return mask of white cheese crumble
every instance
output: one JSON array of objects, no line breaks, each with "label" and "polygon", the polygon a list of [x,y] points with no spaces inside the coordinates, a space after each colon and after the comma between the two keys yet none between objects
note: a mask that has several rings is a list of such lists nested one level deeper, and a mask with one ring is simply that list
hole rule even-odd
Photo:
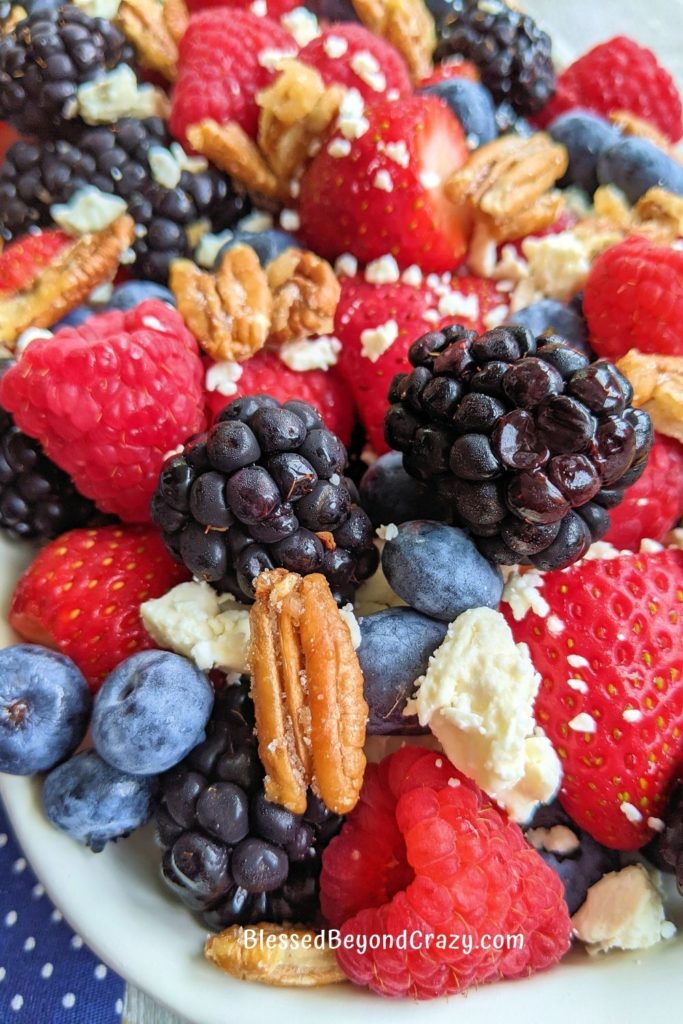
[{"label": "white cheese crumble", "polygon": [[576,834],[569,828],[563,825],[556,825],[549,828],[536,828],[528,830],[525,834],[526,838],[535,849],[557,854],[563,856],[569,855],[579,849],[580,841]]},{"label": "white cheese crumble", "polygon": [[328,154],[334,158],[339,159],[348,156],[351,151],[351,143],[347,138],[342,139],[335,136],[328,144],[327,149]]},{"label": "white cheese crumble", "polygon": [[492,329],[504,323],[508,315],[509,309],[507,304],[502,303],[490,309],[484,316],[483,321],[484,327],[488,330]]},{"label": "white cheese crumble", "polygon": [[554,636],[559,636],[565,629],[565,625],[559,617],[553,614],[550,614],[547,619],[547,627],[550,634]]},{"label": "white cheese crumble", "polygon": [[474,320],[479,316],[479,300],[477,295],[473,294],[468,296],[456,291],[449,291],[440,296],[438,303],[438,312],[444,317],[448,316],[463,317]]},{"label": "white cheese crumble", "polygon": [[[647,538],[643,538],[640,543],[639,552],[647,554],[660,552],[664,550],[664,546],[655,540]],[[639,499],[646,504],[647,504],[647,499]]]},{"label": "white cheese crumble", "polygon": [[631,724],[639,723],[642,720],[643,716],[642,712],[638,709],[634,708],[626,708],[622,713],[623,720]]},{"label": "white cheese crumble", "polygon": [[675,932],[675,926],[666,920],[661,896],[643,865],[636,864],[606,875],[588,889],[586,900],[573,917],[574,934],[588,946],[588,953],[595,954],[613,949],[631,950],[649,948],[664,938],[670,938]]},{"label": "white cheese crumble", "polygon": [[120,197],[104,193],[95,187],[88,185],[77,190],[65,204],[54,204],[49,208],[52,219],[69,234],[76,235],[101,231],[116,221],[127,210],[127,203]]},{"label": "white cheese crumble", "polygon": [[205,582],[191,582],[178,585],[161,597],[143,603],[139,609],[143,623],[154,640],[162,646],[192,659],[200,669],[207,670],[216,667],[225,671],[247,672],[247,656],[249,637],[249,610],[230,595],[219,595]]},{"label": "white cheese crumble", "polygon": [[408,167],[410,160],[410,156],[406,142],[402,140],[397,142],[385,143],[381,141],[376,145],[379,152],[383,153],[390,159],[398,165],[404,168]]},{"label": "white cheese crumble", "polygon": [[339,353],[342,347],[341,342],[335,337],[330,335],[312,339],[301,339],[288,342],[280,346],[278,350],[279,359],[290,369],[299,372],[304,372],[315,369],[322,370],[328,370],[337,363]]},{"label": "white cheese crumble", "polygon": [[376,534],[379,539],[383,541],[390,541],[394,539],[398,536],[399,532],[397,525],[394,523],[390,523],[385,525],[383,524],[378,527],[376,531]]},{"label": "white cheese crumble", "polygon": [[643,815],[633,804],[628,801],[623,801],[620,805],[620,810],[631,824],[637,825],[641,823],[643,819]]},{"label": "white cheese crumble", "polygon": [[415,264],[411,264],[401,275],[401,281],[407,285],[418,288],[423,284],[423,276],[421,268]]},{"label": "white cheese crumble", "polygon": [[289,209],[283,209],[280,215],[280,224],[283,230],[295,232],[300,228],[300,219],[299,215],[296,211]]},{"label": "white cheese crumble", "polygon": [[213,269],[220,251],[233,237],[233,233],[229,228],[219,233],[215,234],[208,232],[203,235],[196,248],[194,254],[195,260],[202,268]]},{"label": "white cheese crumble", "polygon": [[400,277],[400,271],[396,260],[394,256],[390,254],[385,254],[377,259],[369,262],[365,269],[364,275],[365,279],[368,283],[378,284],[395,283],[399,281]]},{"label": "white cheese crumble", "polygon": [[332,35],[327,36],[323,43],[323,51],[332,59],[338,59],[344,55],[348,49],[348,44],[347,40],[340,36]]},{"label": "white cheese crumble", "polygon": [[108,20],[113,20],[116,16],[118,12],[121,0],[73,0],[76,6],[91,18],[104,18]]},{"label": "white cheese crumble", "polygon": [[154,86],[146,84],[140,85],[132,68],[126,64],[122,64],[111,71],[104,73],[94,80],[83,83],[77,90],[75,114],[79,114],[87,124],[94,125],[114,122],[128,116],[143,118],[157,114],[158,94]]},{"label": "white cheese crumble", "polygon": [[572,731],[591,734],[597,733],[597,724],[594,718],[588,712],[581,712],[568,722],[568,726]]},{"label": "white cheese crumble", "polygon": [[268,230],[273,227],[274,222],[271,214],[266,211],[256,209],[239,221],[237,226],[240,231],[255,233],[259,233]]},{"label": "white cheese crumble", "polygon": [[151,146],[148,153],[148,161],[152,177],[159,184],[169,189],[175,188],[179,183],[181,176],[181,168],[169,149],[159,145]]},{"label": "white cheese crumble", "polygon": [[393,191],[393,182],[388,171],[383,169],[376,172],[373,181],[373,186],[378,189],[389,193]]},{"label": "white cheese crumble", "polygon": [[354,650],[359,648],[362,641],[362,637],[359,624],[354,613],[353,606],[349,603],[339,609],[339,613],[348,626]]},{"label": "white cheese crumble", "polygon": [[266,0],[254,0],[250,5],[251,12],[257,17],[267,17],[268,9]]},{"label": "white cheese crumble", "polygon": [[37,328],[28,328],[20,334],[15,344],[14,353],[15,357],[20,357],[34,340],[46,340],[53,337],[53,332],[45,329]]},{"label": "white cheese crumble", "polygon": [[259,65],[264,68],[271,71],[278,70],[283,61],[296,55],[294,50],[285,50],[274,48],[266,48],[257,55],[257,60]]},{"label": "white cheese crumble", "polygon": [[664,831],[666,827],[666,823],[660,818],[651,816],[647,820],[647,826],[654,831],[660,833]]},{"label": "white cheese crumble", "polygon": [[205,389],[210,392],[216,392],[228,398],[238,392],[237,383],[243,375],[243,366],[237,362],[226,360],[217,362],[206,371],[205,380]]},{"label": "white cheese crumble", "polygon": [[515,621],[522,621],[530,610],[540,617],[546,617],[550,611],[550,606],[539,591],[544,585],[542,574],[535,570],[523,573],[514,570],[506,580],[502,596],[502,601],[508,603]]},{"label": "white cheese crumble", "polygon": [[366,329],[361,332],[361,354],[374,363],[391,347],[398,337],[399,329],[396,321],[392,319],[383,324],[373,328]]},{"label": "white cheese crumble", "polygon": [[430,659],[427,671],[417,682],[416,696],[407,706],[405,714],[417,714],[421,725],[428,725],[455,766],[474,780],[517,821],[527,820],[538,803],[550,800],[558,789],[561,776],[560,762],[550,741],[535,724],[533,706],[541,679],[532,662],[526,644],[515,644],[512,632],[501,613],[487,608],[477,608],[465,612],[450,624],[445,640]]},{"label": "white cheese crumble", "polygon": [[441,184],[442,179],[436,171],[427,170],[419,174],[419,181],[423,188],[430,190],[439,187]]},{"label": "white cheese crumble", "polygon": [[284,27],[294,38],[298,46],[302,48],[321,34],[318,20],[314,13],[303,7],[298,7],[280,17],[280,22]]},{"label": "white cheese crumble", "polygon": [[336,259],[334,266],[335,274],[339,277],[354,277],[358,269],[358,262],[355,256],[349,253],[343,253]]},{"label": "white cheese crumble", "polygon": [[358,139],[366,133],[369,127],[369,122],[364,116],[365,104],[359,91],[351,87],[344,95],[340,107],[337,125],[342,135],[349,140]]},{"label": "white cheese crumble", "polygon": [[350,67],[358,77],[374,91],[383,93],[386,89],[386,77],[381,71],[379,63],[372,53],[368,51],[359,51],[351,57],[350,63]]},{"label": "white cheese crumble", "polygon": [[591,266],[590,244],[579,239],[573,231],[566,231],[538,238],[528,237],[522,243],[522,251],[527,260],[530,274],[536,287],[547,297],[564,301],[577,291],[585,281]]}]

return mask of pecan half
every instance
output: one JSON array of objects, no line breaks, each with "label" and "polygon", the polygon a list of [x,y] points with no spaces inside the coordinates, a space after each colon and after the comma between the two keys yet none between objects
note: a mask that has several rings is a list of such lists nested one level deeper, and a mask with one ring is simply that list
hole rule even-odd
[{"label": "pecan half", "polygon": [[257,146],[236,121],[221,125],[210,119],[205,119],[187,129],[187,136],[191,146],[219,168],[242,184],[252,194],[283,202],[289,197],[289,190],[271,169]]},{"label": "pecan half", "polygon": [[314,252],[291,249],[284,252],[268,265],[267,277],[273,298],[271,326],[268,340],[270,344],[280,345],[290,341],[332,333],[335,313],[340,298],[341,286],[331,266]]},{"label": "pecan half", "polygon": [[347,814],[357,803],[365,767],[364,743],[368,709],[363,694],[363,677],[347,623],[340,613],[324,576],[317,574],[302,577],[282,569],[264,571],[255,583],[256,599],[250,613],[251,640],[249,654],[259,753],[266,772],[265,791],[268,799],[301,814],[305,809],[310,785],[331,811]]},{"label": "pecan half", "polygon": [[102,231],[84,234],[62,250],[53,262],[42,271],[29,287],[0,298],[0,340],[12,350],[19,335],[29,328],[49,328],[86,299],[94,288],[113,279],[123,254],[134,242],[135,226],[131,216],[124,214]]},{"label": "pecan half", "polygon": [[428,77],[432,70],[432,59],[436,44],[436,32],[434,20],[423,0],[352,0],[353,6],[361,22],[374,33],[383,37],[401,53],[415,81]]},{"label": "pecan half", "polygon": [[[167,15],[167,3],[159,0],[122,0],[114,21],[134,47],[138,58],[143,66],[159,73],[170,82],[175,81],[177,73],[178,50],[176,34],[181,24],[182,10],[178,5],[183,0],[175,0]],[[185,26],[187,22],[187,10],[185,9]],[[172,20],[173,28],[169,24],[169,14]]]},{"label": "pecan half", "polygon": [[202,271],[191,260],[181,259],[173,261],[170,272],[170,286],[176,298],[179,310],[204,351],[218,361],[224,360],[243,361],[263,347],[269,334],[272,300],[266,276],[253,249],[245,245],[237,245],[226,254],[215,274]]},{"label": "pecan half", "polygon": [[[263,940],[253,945],[247,943],[243,926],[234,925],[217,935],[208,938],[204,950],[206,959],[232,976],[244,980],[284,987],[312,987],[338,983],[347,979],[336,963],[335,953],[326,945],[312,945],[317,933],[306,927],[299,925],[284,926],[268,923],[253,925],[251,931],[258,930]],[[276,937],[277,942],[268,943],[268,936]]]},{"label": "pecan half", "polygon": [[655,430],[683,442],[683,357],[644,353],[636,349],[632,349],[616,363],[617,367],[629,380],[634,390],[633,405],[642,409],[650,415]]}]

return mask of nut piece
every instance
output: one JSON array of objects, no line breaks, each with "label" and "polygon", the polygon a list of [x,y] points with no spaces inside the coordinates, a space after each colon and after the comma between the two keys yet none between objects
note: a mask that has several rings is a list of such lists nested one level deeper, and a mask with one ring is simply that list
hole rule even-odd
[{"label": "nut piece", "polygon": [[[167,15],[167,4],[158,0],[122,0],[114,21],[134,47],[139,60],[143,66],[159,73],[170,82],[175,81],[177,71],[178,51],[177,40],[174,32],[178,31],[182,23],[182,9],[179,5],[183,0],[175,0]],[[173,30],[169,24],[169,15],[173,22]],[[184,13],[186,26],[187,20],[187,9]]]},{"label": "nut piece", "polygon": [[567,153],[564,147],[555,143],[547,134],[539,132],[528,138],[504,136],[481,147],[472,154],[466,164],[452,175],[446,185],[446,193],[453,203],[470,207],[477,221],[482,222],[489,235],[498,242],[521,237],[547,226],[556,219],[563,205],[562,193],[548,191],[567,168]]},{"label": "nut piece", "polygon": [[258,134],[258,143],[266,162],[283,185],[297,177],[312,154],[315,145],[337,116],[345,90],[337,85],[326,87],[320,74],[315,70],[294,59],[283,59],[278,66],[280,73],[271,85],[256,96],[260,111]]},{"label": "nut piece", "polygon": [[0,341],[12,349],[19,335],[29,328],[49,328],[84,301],[95,287],[113,279],[122,255],[134,242],[135,226],[131,216],[124,214],[102,231],[84,234],[60,252],[54,261],[39,274],[30,287],[0,298]]},{"label": "nut piece", "polygon": [[[334,953],[327,945],[313,945],[316,935],[314,931],[301,925],[283,926],[267,923],[251,926],[250,932],[259,931],[263,940],[252,946],[246,944],[245,930],[242,926],[234,925],[219,934],[208,938],[204,950],[206,959],[235,978],[283,987],[311,987],[338,983],[346,980],[336,961]],[[267,944],[271,935],[277,940]]]},{"label": "nut piece", "polygon": [[236,121],[221,125],[210,119],[205,119],[187,129],[187,137],[192,147],[220,169],[243,184],[250,193],[283,202],[288,198],[289,192],[268,165],[257,146]]},{"label": "nut piece", "polygon": [[403,56],[414,81],[418,81],[429,76],[432,70],[432,59],[436,44],[436,32],[434,20],[423,0],[352,0],[353,6],[360,20],[365,26],[391,43]]},{"label": "nut piece", "polygon": [[617,367],[629,380],[634,390],[633,405],[642,409],[650,415],[655,430],[672,437],[683,443],[683,357],[643,353],[633,348],[616,363]]},{"label": "nut piece", "polygon": [[269,343],[277,345],[318,335],[330,334],[333,329],[335,312],[340,298],[341,286],[331,266],[313,252],[291,249],[284,252],[267,266],[267,277],[273,298],[273,304]]},{"label": "nut piece", "polygon": [[338,609],[325,578],[318,573],[303,577],[282,569],[263,571],[255,583],[256,599],[250,613],[251,638],[249,656],[260,758],[266,771],[265,790],[267,798],[297,813],[305,812],[308,786],[312,787],[332,812],[347,814],[357,803],[365,768],[364,742],[368,709],[363,694],[363,677],[347,623]]},{"label": "nut piece", "polygon": [[675,147],[671,145],[668,138],[649,122],[626,110],[620,111],[614,111],[609,114],[609,119],[619,130],[625,136],[633,136],[645,139],[664,151],[674,159],[681,160]]},{"label": "nut piece", "polygon": [[215,274],[202,271],[191,260],[181,259],[173,261],[170,272],[170,286],[176,298],[179,310],[204,351],[217,361],[228,360],[242,362],[263,347],[268,336],[272,305],[272,300],[266,276],[253,249],[245,245],[237,245],[226,254]]}]

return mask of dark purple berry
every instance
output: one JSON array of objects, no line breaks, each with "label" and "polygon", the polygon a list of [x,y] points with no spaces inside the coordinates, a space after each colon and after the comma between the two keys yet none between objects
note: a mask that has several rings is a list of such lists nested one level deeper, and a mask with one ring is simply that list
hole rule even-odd
[{"label": "dark purple berry", "polygon": [[248,425],[238,420],[228,420],[221,422],[217,422],[207,435],[207,454],[213,467],[223,473],[231,473],[260,459],[261,451],[256,437]]},{"label": "dark purple berry", "polygon": [[451,471],[458,477],[468,480],[485,480],[498,476],[501,470],[501,465],[493,451],[488,437],[483,434],[470,433],[458,438],[451,449],[449,464]]},{"label": "dark purple berry", "polygon": [[299,448],[307,434],[305,423],[292,411],[282,408],[261,408],[254,413],[250,420],[250,425],[264,453],[287,451]]},{"label": "dark purple berry", "polygon": [[522,410],[516,410],[501,417],[492,432],[492,449],[496,456],[505,467],[514,470],[533,470],[541,467],[549,458],[549,451],[537,429],[532,414]]},{"label": "dark purple berry", "polygon": [[236,517],[246,524],[253,524],[267,518],[280,504],[281,498],[277,485],[265,468],[257,465],[241,468],[226,483],[226,494],[229,506]]},{"label": "dark purple berry", "polygon": [[193,483],[190,495],[190,511],[198,523],[217,529],[227,529],[234,521],[234,517],[227,504],[225,492],[225,479],[223,475],[215,471],[210,471],[197,477]]},{"label": "dark purple berry", "polygon": [[511,510],[525,522],[544,524],[557,522],[567,515],[570,507],[569,503],[560,491],[542,471],[523,472],[516,475],[509,483],[507,493],[507,501]]},{"label": "dark purple berry", "polygon": [[564,383],[560,374],[549,364],[535,357],[528,357],[511,366],[504,375],[502,383],[504,393],[507,399],[520,409],[533,409],[545,401],[561,393],[564,387]]}]

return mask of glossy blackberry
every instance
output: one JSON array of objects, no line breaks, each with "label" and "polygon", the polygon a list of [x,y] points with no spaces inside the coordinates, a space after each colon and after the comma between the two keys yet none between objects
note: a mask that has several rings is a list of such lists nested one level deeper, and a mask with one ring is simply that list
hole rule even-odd
[{"label": "glossy blackberry", "polygon": [[435,57],[438,62],[458,53],[477,64],[483,82],[498,103],[508,102],[516,114],[525,116],[535,113],[545,105],[555,91],[555,74],[551,57],[551,39],[529,15],[511,8],[500,0],[438,0],[435,8],[438,42]]},{"label": "glossy blackberry", "polygon": [[8,120],[22,133],[46,138],[63,134],[72,124],[77,115],[77,89],[85,82],[124,63],[132,64],[133,52],[122,33],[107,19],[90,17],[74,5],[66,4],[54,10],[40,8],[19,22],[11,31],[0,38],[0,119]]},{"label": "glossy blackberry", "polygon": [[125,118],[114,124],[83,129],[73,141],[19,141],[10,148],[0,172],[0,232],[5,240],[21,235],[34,226],[44,226],[51,223],[50,207],[55,203],[66,203],[78,189],[90,184],[103,192],[116,194],[127,202],[129,212],[139,227],[135,244],[136,260],[133,271],[143,279],[166,282],[170,262],[174,257],[190,256],[196,239],[192,228],[211,226],[216,232],[230,226],[245,210],[245,200],[234,192],[227,178],[214,168],[195,170],[179,167],[179,179],[173,188],[157,181],[150,166],[149,157],[164,151],[182,156],[182,151],[171,141],[163,121],[158,118],[137,119]]},{"label": "glossy blackberry", "polygon": [[163,850],[162,875],[169,887],[213,929],[219,930],[234,924],[314,920],[318,910],[318,882],[322,850],[340,828],[342,819],[328,811],[311,792],[306,813],[298,816],[264,798],[263,771],[258,756],[252,703],[248,695],[249,681],[245,679],[220,689],[205,740],[180,765],[163,777],[156,817],[158,843]]},{"label": "glossy blackberry", "polygon": [[8,413],[0,408],[0,528],[16,539],[36,540],[53,539],[65,531],[85,525],[95,512],[93,503],[79,494],[69,477],[45,455],[37,442],[19,430]]},{"label": "glossy blackberry", "polygon": [[679,779],[672,792],[664,819],[664,829],[656,835],[644,850],[646,857],[661,870],[674,874],[679,892],[683,895],[683,780]]},{"label": "glossy blackberry", "polygon": [[545,334],[537,339],[522,325],[495,328],[479,336],[457,324],[440,331],[428,333],[414,343],[409,352],[413,372],[396,376],[390,388],[385,430],[388,445],[403,452],[404,468],[414,477],[431,485],[448,510],[445,517],[470,529],[484,555],[499,564],[530,563],[543,570],[561,568],[582,557],[591,542],[603,536],[610,524],[607,510],[622,501],[624,490],[643,473],[654,437],[648,414],[631,407],[632,388],[614,365],[603,359],[593,362],[558,337]]},{"label": "glossy blackberry", "polygon": [[168,461],[162,471],[152,505],[152,517],[163,532],[168,549],[197,576],[243,600],[253,600],[253,579],[263,570],[279,566],[302,575],[319,572],[325,575],[337,600],[349,600],[357,585],[373,573],[378,561],[370,519],[358,503],[356,487],[343,475],[347,460],[346,448],[324,425],[314,407],[296,400],[281,404],[265,395],[238,398],[228,405],[208,433],[187,443],[184,452]]}]

